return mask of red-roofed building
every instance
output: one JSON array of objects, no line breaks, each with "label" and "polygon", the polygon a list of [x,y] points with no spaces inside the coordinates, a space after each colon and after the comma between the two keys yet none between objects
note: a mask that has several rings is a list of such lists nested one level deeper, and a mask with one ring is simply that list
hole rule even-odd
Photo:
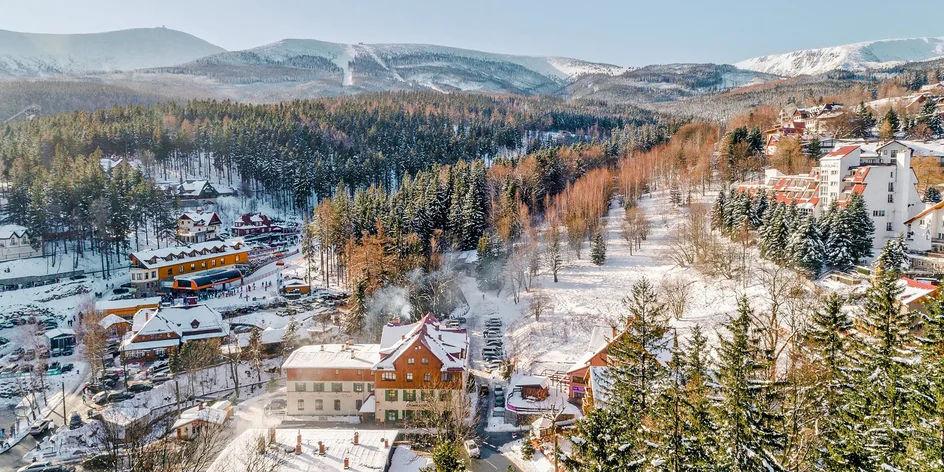
[{"label": "red-roofed building", "polygon": [[252,234],[261,234],[273,232],[280,232],[284,230],[283,226],[275,223],[266,215],[261,213],[249,213],[240,216],[234,223],[231,229],[233,235],[238,236],[244,236]]}]

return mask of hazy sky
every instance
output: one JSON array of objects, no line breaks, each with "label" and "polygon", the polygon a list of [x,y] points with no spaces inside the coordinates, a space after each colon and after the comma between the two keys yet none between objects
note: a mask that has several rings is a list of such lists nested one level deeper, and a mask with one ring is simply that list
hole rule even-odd
[{"label": "hazy sky", "polygon": [[307,38],[350,43],[404,42],[437,44],[504,53],[565,56],[624,65],[681,62],[733,62],[755,56],[876,39],[944,35],[944,0],[823,0],[811,2],[781,2],[766,0],[624,0],[620,1],[510,0],[384,0],[372,1],[344,0],[147,0],[0,0],[0,29],[48,33],[82,33],[161,25],[193,34],[229,50],[244,49],[288,38]]}]

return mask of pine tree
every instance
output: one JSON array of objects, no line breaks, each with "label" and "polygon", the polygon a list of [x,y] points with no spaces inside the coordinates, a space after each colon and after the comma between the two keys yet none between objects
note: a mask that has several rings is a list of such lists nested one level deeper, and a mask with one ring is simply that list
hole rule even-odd
[{"label": "pine tree", "polygon": [[758,233],[758,246],[762,257],[775,262],[781,262],[786,260],[787,253],[787,249],[784,243],[788,238],[788,234],[784,216],[786,209],[782,203],[777,203],[765,213],[765,219]]},{"label": "pine tree", "polygon": [[891,270],[899,272],[905,269],[906,262],[905,255],[905,247],[903,235],[900,235],[893,239],[887,240],[880,255],[876,260],[875,266],[881,270]]},{"label": "pine tree", "polygon": [[924,196],[924,203],[939,203],[942,199],[941,192],[937,187],[933,186],[929,186],[926,190]]},{"label": "pine tree", "polygon": [[722,470],[742,472],[765,471],[779,471],[783,469],[774,454],[782,447],[781,440],[769,425],[774,415],[765,401],[772,387],[764,378],[767,368],[760,360],[762,356],[759,345],[752,328],[753,311],[748,304],[746,297],[742,296],[738,303],[738,314],[728,324],[729,337],[720,339],[718,375],[718,381],[721,398],[715,410],[718,425],[721,447],[716,458],[716,466]]},{"label": "pine tree", "polygon": [[261,382],[261,377],[262,365],[264,357],[264,348],[261,336],[261,331],[257,328],[255,328],[250,331],[247,346],[243,352],[257,374],[257,382]]},{"label": "pine tree", "polygon": [[762,228],[765,221],[765,217],[769,207],[769,203],[766,192],[761,191],[754,197],[754,204],[751,213],[751,223],[754,228]]},{"label": "pine tree", "polygon": [[300,326],[295,317],[294,310],[290,315],[288,322],[284,329],[282,339],[282,354],[284,358],[289,352],[293,351],[298,340],[298,333]]},{"label": "pine tree", "polygon": [[790,254],[795,265],[799,268],[808,272],[814,276],[818,275],[823,266],[825,258],[825,248],[818,227],[813,218],[809,216],[802,221],[797,229],[790,237],[787,246],[787,250]]},{"label": "pine tree", "polygon": [[[867,292],[864,306],[865,312],[860,319],[864,332],[868,337],[857,354],[858,361],[862,366],[850,403],[862,418],[860,429],[864,435],[858,442],[865,445],[864,454],[875,469],[891,467],[910,471],[913,467],[909,446],[916,431],[910,414],[916,397],[913,361],[917,355],[912,345],[911,327],[914,315],[902,309],[899,299],[903,289],[899,282],[900,272],[891,267],[883,267]],[[887,243],[880,260],[894,260],[894,256],[886,256],[885,252],[895,250]]]},{"label": "pine tree", "polygon": [[[819,420],[817,424],[819,432],[817,458],[813,463],[816,469],[824,471],[843,470],[845,465],[861,462],[855,459],[854,452],[858,447],[855,443],[857,418],[852,417],[845,407],[848,399],[851,380],[848,372],[852,364],[849,356],[852,322],[843,311],[843,300],[834,293],[824,300],[822,308],[811,312],[808,326],[804,334],[806,348],[811,351],[811,356],[818,361],[817,379],[814,403]],[[849,438],[853,439],[852,443],[846,442]]]},{"label": "pine tree", "polygon": [[918,433],[915,438],[918,442],[918,448],[921,452],[922,470],[944,470],[944,295],[939,294],[930,300],[926,307],[925,326],[925,333],[920,339],[922,358],[916,377],[919,381],[919,391],[925,394],[916,397],[914,417],[924,419],[918,423]]},{"label": "pine tree", "polygon": [[618,408],[593,408],[584,418],[578,420],[571,434],[572,454],[564,462],[567,469],[576,472],[604,472],[619,471],[634,472],[647,470],[647,465],[644,460],[645,444],[639,437],[639,431],[642,425],[639,416],[622,411]]},{"label": "pine tree", "polygon": [[683,355],[684,403],[687,410],[686,429],[684,445],[685,451],[685,470],[693,472],[707,472],[716,470],[713,461],[718,452],[717,428],[712,415],[712,389],[710,385],[712,378],[708,365],[709,359],[707,338],[703,335],[700,327],[697,323],[692,329],[686,351]]},{"label": "pine tree", "polygon": [[591,243],[590,254],[592,263],[599,266],[605,262],[606,258],[606,242],[604,238],[604,233],[602,229],[597,229],[591,238]]},{"label": "pine tree", "polygon": [[367,306],[367,283],[366,279],[361,279],[356,282],[351,298],[352,307],[345,319],[345,332],[350,335],[355,335],[361,333],[366,326]]},{"label": "pine tree", "polygon": [[846,204],[849,220],[852,230],[850,235],[853,261],[856,264],[863,259],[870,257],[873,255],[872,242],[875,231],[875,227],[864,201],[860,194],[853,192]]},{"label": "pine tree", "polygon": [[625,397],[620,399],[626,408],[636,408],[642,415],[651,405],[655,391],[654,387],[665,375],[665,368],[657,361],[657,356],[668,351],[669,340],[666,336],[668,329],[668,313],[665,304],[661,302],[654,287],[645,277],[631,286],[631,294],[622,301],[628,313],[624,321],[626,329],[611,346],[608,352],[608,360],[610,364],[613,389],[619,392],[628,392],[636,397]]},{"label": "pine tree", "polygon": [[819,160],[823,155],[822,144],[818,136],[814,136],[809,142],[806,147],[806,152],[809,157],[815,160]]},{"label": "pine tree", "polygon": [[726,220],[725,209],[727,196],[726,195],[726,190],[722,188],[713,204],[711,212],[711,226],[713,230],[724,231],[724,224]]},{"label": "pine tree", "polygon": [[853,220],[848,208],[835,207],[828,213],[827,218],[824,222],[828,225],[828,236],[826,240],[826,250],[828,265],[838,270],[845,271],[850,269],[858,260],[859,249],[857,249],[855,233],[860,230],[855,228]]}]

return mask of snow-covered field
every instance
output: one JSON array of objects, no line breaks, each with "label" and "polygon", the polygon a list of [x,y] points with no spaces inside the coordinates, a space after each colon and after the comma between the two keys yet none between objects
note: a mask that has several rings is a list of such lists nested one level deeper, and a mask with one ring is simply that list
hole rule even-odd
[{"label": "snow-covered field", "polygon": [[[578,260],[573,251],[565,250],[567,260],[557,283],[543,267],[530,293],[525,293],[516,305],[507,291],[496,297],[492,291],[483,296],[471,279],[462,286],[472,307],[470,311],[503,318],[506,326],[506,351],[511,351],[517,361],[515,374],[546,374],[565,371],[586,352],[593,326],[617,326],[621,316],[627,313],[621,301],[629,295],[632,285],[645,277],[658,289],[665,280],[681,279],[691,284],[689,306],[679,320],[671,318],[670,323],[683,342],[694,325],[699,324],[711,344],[717,344],[718,334],[724,334],[723,326],[734,313],[739,295],[746,294],[755,311],[767,309],[769,302],[758,276],[745,288],[738,281],[716,276],[707,276],[694,267],[680,267],[666,256],[670,246],[672,233],[688,212],[688,208],[675,208],[661,203],[668,195],[653,194],[639,201],[652,226],[651,234],[642,244],[642,250],[630,254],[628,243],[621,236],[620,224],[625,210],[614,204],[606,218],[607,251],[605,263],[599,267],[590,262],[588,243],[584,242],[582,258]],[[538,291],[545,293],[552,306],[538,321],[527,314],[530,301]],[[756,272],[764,264],[755,254],[753,262]],[[713,193],[703,198],[707,204],[715,197]]]}]

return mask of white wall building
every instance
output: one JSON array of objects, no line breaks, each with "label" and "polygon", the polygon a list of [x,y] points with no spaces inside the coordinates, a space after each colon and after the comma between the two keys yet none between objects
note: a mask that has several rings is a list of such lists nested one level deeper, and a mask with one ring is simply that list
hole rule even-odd
[{"label": "white wall building", "polygon": [[33,249],[30,244],[30,237],[27,228],[19,225],[11,224],[0,225],[0,261],[7,261],[33,257],[38,257],[43,255],[42,246],[38,249]]}]

